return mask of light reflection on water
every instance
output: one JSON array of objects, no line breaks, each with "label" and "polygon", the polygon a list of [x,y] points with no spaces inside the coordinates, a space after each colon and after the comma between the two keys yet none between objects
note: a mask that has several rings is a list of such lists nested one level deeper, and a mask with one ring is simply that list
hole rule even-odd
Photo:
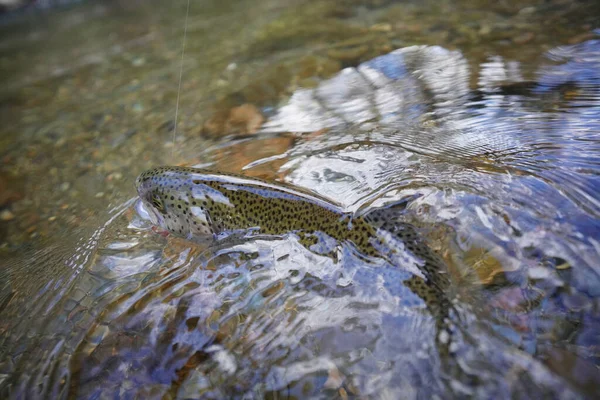
[{"label": "light reflection on water", "polygon": [[[314,89],[299,90],[264,127],[269,132],[294,132],[293,146],[261,160],[253,159],[247,173],[284,160],[276,169],[287,181],[332,198],[354,212],[400,199],[408,202],[401,218],[418,226],[451,265],[455,282],[465,304],[464,330],[456,358],[471,380],[465,383],[442,369],[434,344],[435,327],[422,302],[401,284],[407,272],[389,265],[367,265],[342,245],[340,262],[308,251],[293,237],[227,242],[207,247],[156,234],[128,203],[116,211],[105,228],[75,235],[88,238],[73,255],[69,244],[32,256],[33,268],[43,273],[47,264],[63,266],[35,280],[46,286],[21,289],[18,266],[10,272],[11,298],[3,309],[1,388],[12,397],[52,397],[59,395],[87,398],[121,397],[230,397],[279,395],[301,397],[348,395],[405,398],[472,395],[479,397],[582,397],[596,394],[600,380],[597,372],[599,271],[598,170],[600,119],[600,41],[588,42],[551,51],[549,64],[540,68],[535,82],[523,82],[518,65],[495,57],[480,67],[477,91],[468,91],[471,73],[461,54],[431,47],[405,49],[345,71]],[[206,155],[220,169],[228,168],[228,152],[244,151],[245,140]],[[266,132],[253,140],[274,140]]]}]

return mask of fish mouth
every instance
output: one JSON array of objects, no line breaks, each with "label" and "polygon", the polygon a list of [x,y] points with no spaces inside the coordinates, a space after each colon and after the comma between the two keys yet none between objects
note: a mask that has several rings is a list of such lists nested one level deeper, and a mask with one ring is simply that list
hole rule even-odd
[{"label": "fish mouth", "polygon": [[163,217],[152,207],[148,205],[145,201],[139,198],[135,207],[138,215],[143,219],[149,221],[153,225],[162,228],[163,224]]}]

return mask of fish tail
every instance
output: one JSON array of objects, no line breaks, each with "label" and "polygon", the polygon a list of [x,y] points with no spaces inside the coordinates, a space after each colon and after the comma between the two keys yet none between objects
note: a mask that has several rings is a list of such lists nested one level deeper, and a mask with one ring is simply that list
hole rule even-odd
[{"label": "fish tail", "polygon": [[403,243],[405,249],[421,260],[418,268],[422,276],[414,275],[402,283],[422,299],[435,324],[435,345],[443,369],[454,378],[465,375],[456,361],[456,352],[460,347],[458,342],[460,334],[460,316],[459,311],[454,301],[454,294],[448,268],[444,260],[429,247],[425,239],[420,235],[415,227],[399,220],[404,204],[400,203],[383,208],[376,209],[366,214],[364,218],[379,230],[387,232]]}]

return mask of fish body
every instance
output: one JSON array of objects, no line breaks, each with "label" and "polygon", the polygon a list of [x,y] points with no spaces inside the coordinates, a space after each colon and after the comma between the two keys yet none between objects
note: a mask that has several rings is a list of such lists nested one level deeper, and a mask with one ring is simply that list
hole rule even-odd
[{"label": "fish body", "polygon": [[343,212],[340,206],[328,200],[304,190],[238,175],[217,173],[200,169],[177,167],[161,167],[142,173],[137,180],[138,195],[152,211],[157,223],[171,232],[190,239],[206,236],[224,236],[233,231],[250,230],[267,235],[278,235],[290,232],[323,232],[338,240],[350,239],[367,254],[372,255],[377,251],[370,247],[366,238],[374,233],[373,227],[360,220],[352,220],[351,214]]},{"label": "fish body", "polygon": [[393,244],[402,247],[416,257],[418,266],[416,273],[423,280],[440,289],[448,287],[447,269],[444,263],[427,245],[412,226],[396,221],[390,208],[377,209],[364,215],[346,212],[336,203],[303,189],[234,174],[225,174],[201,169],[181,167],[160,167],[143,172],[136,181],[138,193],[155,224],[174,234],[190,240],[203,241],[228,236],[236,232],[250,232],[266,235],[284,235],[292,232],[300,235],[306,245],[317,238],[317,233],[324,233],[339,242],[350,242],[364,256],[385,258],[392,262],[395,251]]},{"label": "fish body", "polygon": [[[386,208],[376,209],[363,215],[346,212],[336,203],[305,190],[282,184],[242,176],[186,167],[159,167],[142,173],[137,179],[136,186],[140,197],[155,224],[176,235],[195,241],[212,240],[229,236],[238,232],[272,235],[298,234],[302,244],[309,248],[317,242],[320,235],[325,234],[339,242],[351,243],[363,256],[384,258],[393,263],[396,255],[410,253],[414,258],[413,276],[402,283],[422,299],[436,320],[437,340],[448,338],[450,328],[448,317],[452,306],[446,292],[450,285],[445,264],[427,245],[411,225],[395,221],[392,209]],[[444,343],[438,343],[442,353],[449,353],[449,342],[443,339]]]}]

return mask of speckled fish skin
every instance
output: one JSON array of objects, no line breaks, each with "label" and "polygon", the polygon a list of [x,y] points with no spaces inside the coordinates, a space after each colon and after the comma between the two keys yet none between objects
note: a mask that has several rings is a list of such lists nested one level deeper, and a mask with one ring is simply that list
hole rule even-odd
[{"label": "speckled fish skin", "polygon": [[[236,232],[251,231],[266,235],[283,235],[293,232],[303,236],[304,244],[310,246],[310,233],[323,232],[340,242],[350,242],[364,255],[370,257],[383,257],[389,261],[394,250],[407,250],[420,260],[419,269],[422,276],[414,276],[402,283],[423,300],[436,320],[438,342],[451,330],[447,318],[452,306],[446,292],[450,286],[445,264],[423,241],[412,226],[394,221],[388,209],[377,209],[362,216],[344,212],[340,206],[329,200],[304,190],[285,185],[239,175],[219,173],[201,169],[181,167],[159,167],[144,172],[137,178],[136,185],[140,197],[151,214],[154,223],[174,234],[192,240],[210,240]],[[400,240],[405,249],[394,249],[389,247],[389,241],[382,239],[384,233]],[[449,353],[449,343],[439,343],[440,353]]]},{"label": "speckled fish skin", "polygon": [[[276,235],[284,234],[291,231],[323,231],[338,240],[353,239],[358,246],[367,248],[366,235],[360,233],[359,229],[349,230],[350,215],[341,211],[340,207],[330,201],[303,190],[237,175],[218,173],[199,169],[179,167],[160,167],[142,173],[138,178],[136,184],[140,198],[155,211],[161,226],[175,234],[191,239],[199,235],[222,234],[227,232],[254,228],[258,233]],[[373,233],[373,227],[365,226],[369,234]]]}]

